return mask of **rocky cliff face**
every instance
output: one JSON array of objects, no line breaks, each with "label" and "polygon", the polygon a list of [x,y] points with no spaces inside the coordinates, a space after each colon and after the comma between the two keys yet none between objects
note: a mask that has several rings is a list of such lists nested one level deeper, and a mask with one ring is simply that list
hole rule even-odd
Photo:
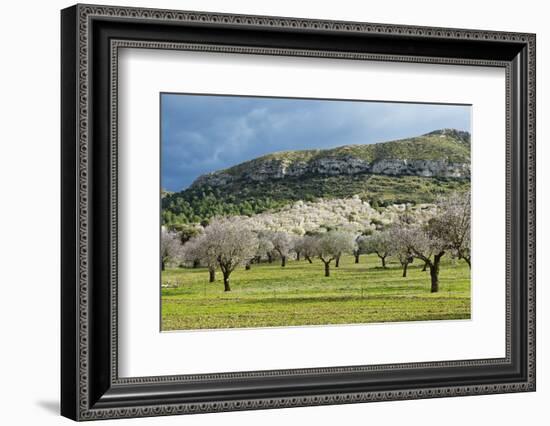
[{"label": "rocky cliff face", "polygon": [[426,177],[439,177],[466,178],[470,176],[470,164],[462,163],[453,163],[442,160],[411,160],[389,159],[387,160],[381,160],[373,164],[371,169],[371,173],[376,174],[391,175],[395,176],[402,175],[410,175]]},{"label": "rocky cliff face", "polygon": [[[258,182],[310,175],[333,176],[339,175],[372,174],[395,176],[407,175],[411,176],[457,178],[470,178],[469,148],[470,140],[469,133],[450,129],[444,129],[424,135],[437,148],[437,139],[444,139],[446,143],[456,144],[461,156],[452,151],[450,155],[434,155],[429,144],[427,151],[425,144],[418,146],[423,148],[425,153],[419,153],[414,144],[410,148],[411,140],[401,146],[398,141],[374,145],[364,145],[369,149],[368,156],[357,150],[357,146],[346,146],[326,151],[308,152],[301,157],[281,154],[262,157],[226,170],[222,170],[201,176],[195,180],[192,187],[208,185],[213,187],[222,186],[235,181],[247,181]],[[403,152],[404,145],[411,152],[407,158]],[[350,148],[354,148],[357,154],[349,154]],[[468,155],[463,155],[466,148]],[[378,154],[377,148],[383,155]]]},{"label": "rocky cliff face", "polygon": [[335,175],[363,173],[370,171],[370,164],[362,159],[351,157],[340,158],[320,158],[309,162],[303,161],[290,162],[283,160],[269,160],[259,162],[243,173],[243,178],[255,181],[263,181],[269,179],[280,179],[288,176],[295,177],[302,176],[308,174],[326,175],[328,176]]}]

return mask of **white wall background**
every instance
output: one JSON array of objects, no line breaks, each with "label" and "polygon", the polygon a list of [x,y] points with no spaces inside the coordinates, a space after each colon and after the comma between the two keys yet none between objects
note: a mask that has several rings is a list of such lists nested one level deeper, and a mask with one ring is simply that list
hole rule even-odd
[{"label": "white wall background", "polygon": [[[59,392],[59,65],[59,10],[73,3],[65,1],[52,0],[47,2],[31,1],[11,2],[2,5],[0,88],[0,188],[2,199],[0,210],[0,379],[1,422],[6,425],[33,424],[48,425],[69,424],[68,420],[58,416]],[[506,0],[445,2],[428,0],[373,2],[342,0],[334,2],[283,0],[252,1],[248,0],[150,0],[114,1],[103,0],[102,4],[120,4],[136,6],[390,23],[532,32],[537,33],[538,188],[538,389],[536,393],[334,406],[148,419],[118,420],[118,424],[199,425],[268,425],[314,423],[319,425],[350,424],[464,425],[488,422],[505,426],[524,423],[545,424],[550,398],[550,291],[546,287],[550,274],[543,266],[550,253],[549,223],[543,219],[550,216],[550,200],[547,189],[550,184],[550,172],[543,162],[550,157],[550,149],[547,143],[550,127],[545,119],[550,113],[548,80],[550,73],[550,34],[544,2],[535,0],[513,1]]]}]

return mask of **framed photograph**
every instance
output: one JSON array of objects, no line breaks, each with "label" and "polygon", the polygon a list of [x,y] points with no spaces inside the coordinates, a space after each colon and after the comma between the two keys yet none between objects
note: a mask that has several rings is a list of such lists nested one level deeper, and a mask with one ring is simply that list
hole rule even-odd
[{"label": "framed photograph", "polygon": [[61,413],[69,419],[85,420],[535,391],[535,34],[84,5],[77,5],[61,11],[62,85],[62,370]]}]

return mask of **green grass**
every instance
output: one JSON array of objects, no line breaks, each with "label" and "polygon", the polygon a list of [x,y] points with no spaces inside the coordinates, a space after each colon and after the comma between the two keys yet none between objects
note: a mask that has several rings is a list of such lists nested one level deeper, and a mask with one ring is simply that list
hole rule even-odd
[{"label": "green grass", "polygon": [[359,264],[354,264],[351,256],[343,257],[339,268],[331,267],[331,277],[324,277],[323,265],[318,259],[312,264],[302,261],[289,261],[284,269],[278,263],[253,265],[251,270],[238,269],[231,276],[232,292],[224,292],[220,273],[215,283],[208,283],[208,272],[203,268],[180,268],[168,269],[162,273],[162,282],[175,287],[162,288],[162,330],[169,330],[262,327],[431,320],[470,319],[470,272],[464,261],[455,263],[444,259],[440,275],[440,292],[430,293],[429,272],[421,272],[422,266],[417,260],[409,266],[408,278],[402,278],[399,263],[390,262],[387,269],[381,269],[378,257],[362,255]]}]

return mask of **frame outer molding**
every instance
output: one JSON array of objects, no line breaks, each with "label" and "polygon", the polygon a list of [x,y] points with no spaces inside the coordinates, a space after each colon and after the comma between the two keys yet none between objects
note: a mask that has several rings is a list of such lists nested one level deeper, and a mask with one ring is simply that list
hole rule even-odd
[{"label": "frame outer molding", "polygon": [[[62,414],[75,420],[85,420],[244,410],[426,398],[526,391],[535,391],[535,137],[536,65],[535,54],[536,38],[534,34],[351,22],[275,17],[87,5],[80,4],[62,11],[62,163],[62,305]],[[521,140],[526,140],[524,158],[517,159],[527,170],[526,193],[521,195],[527,209],[526,216],[527,248],[526,252],[527,298],[524,302],[527,308],[526,340],[527,358],[527,380],[523,382],[501,383],[491,385],[442,387],[389,391],[348,393],[209,402],[197,404],[187,403],[164,404],[131,408],[96,408],[90,399],[89,378],[89,320],[89,280],[90,272],[89,257],[90,209],[89,115],[90,85],[89,77],[90,23],[92,18],[111,18],[139,20],[143,22],[165,22],[222,25],[232,27],[245,27],[324,31],[330,33],[353,33],[407,36],[426,39],[497,41],[517,43],[525,46],[522,56],[527,70],[525,93],[525,128],[519,129]],[[77,106],[73,114],[65,105]]]}]

